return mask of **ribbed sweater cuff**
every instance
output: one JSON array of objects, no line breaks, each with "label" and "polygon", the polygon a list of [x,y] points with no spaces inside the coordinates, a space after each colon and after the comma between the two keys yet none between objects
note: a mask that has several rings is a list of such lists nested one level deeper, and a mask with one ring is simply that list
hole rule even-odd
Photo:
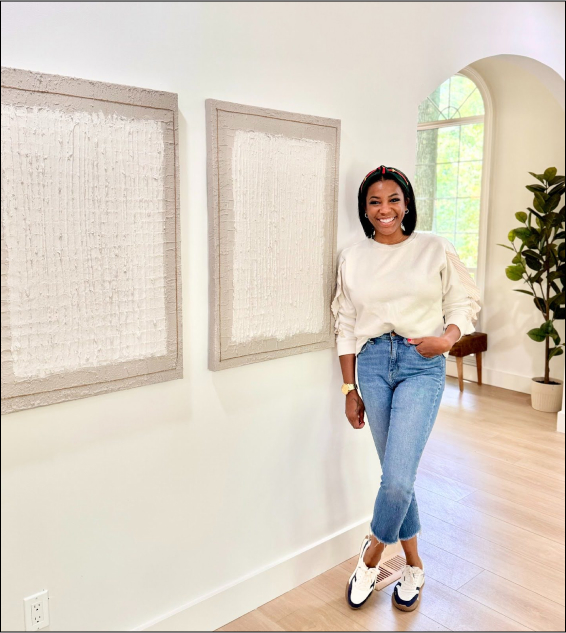
[{"label": "ribbed sweater cuff", "polygon": [[460,335],[456,342],[460,340],[464,334],[467,334],[469,329],[469,319],[463,315],[453,315],[447,319],[444,329],[445,332],[450,324],[454,324],[458,327],[460,331]]}]

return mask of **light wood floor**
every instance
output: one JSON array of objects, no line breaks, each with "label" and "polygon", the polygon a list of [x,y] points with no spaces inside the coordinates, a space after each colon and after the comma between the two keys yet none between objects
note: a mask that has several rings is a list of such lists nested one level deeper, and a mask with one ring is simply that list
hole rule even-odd
[{"label": "light wood floor", "polygon": [[391,585],[373,596],[360,610],[351,610],[344,601],[345,586],[356,562],[355,557],[219,629],[225,631],[436,631],[440,630],[481,631],[565,631],[565,553],[564,522],[565,504],[564,435],[556,433],[556,415],[537,412],[531,408],[529,395],[466,381],[464,395],[459,392],[456,378],[448,377],[437,421],[420,464],[416,489],[422,526],[420,553],[425,565],[427,577],[419,608],[413,613],[401,613],[391,605]]}]

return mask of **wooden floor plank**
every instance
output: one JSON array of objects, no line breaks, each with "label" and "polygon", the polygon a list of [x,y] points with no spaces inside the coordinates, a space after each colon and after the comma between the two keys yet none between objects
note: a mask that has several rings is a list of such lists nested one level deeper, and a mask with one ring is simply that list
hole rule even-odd
[{"label": "wooden floor plank", "polygon": [[422,488],[456,501],[465,497],[478,490],[477,489],[460,482],[454,480],[434,473],[422,467],[418,469],[416,484]]},{"label": "wooden floor plank", "polygon": [[453,462],[445,458],[427,455],[423,455],[421,462],[421,467],[437,475],[447,477],[497,496],[552,516],[560,517],[564,516],[565,508],[564,500],[551,495],[546,492],[543,486],[508,480]]},{"label": "wooden floor plank", "polygon": [[544,514],[537,510],[501,498],[483,491],[477,491],[460,500],[461,504],[482,512],[493,517],[501,518],[513,525],[521,527],[529,531],[561,544],[565,542],[564,528],[565,524],[564,515],[560,517]]},{"label": "wooden floor plank", "polygon": [[[563,572],[565,568],[565,547],[561,544],[512,523],[513,517],[506,514],[505,504],[500,514],[501,518],[497,518],[468,506],[462,503],[456,502],[423,489],[416,487],[415,489],[420,511],[424,512],[485,539],[495,544],[506,548],[526,557]],[[532,523],[527,526],[532,529]]]},{"label": "wooden floor plank", "polygon": [[284,629],[274,621],[255,610],[237,619],[218,629],[218,631],[282,631],[286,629]]},{"label": "wooden floor plank", "polygon": [[301,586],[294,589],[263,605],[257,609],[261,613],[269,618],[273,621],[278,621],[296,611],[300,609],[317,608],[324,606],[325,602],[308,592]]},{"label": "wooden floor plank", "polygon": [[[565,618],[565,607],[556,603],[496,575],[488,571],[484,571],[460,588],[460,592],[509,617],[517,619],[534,630],[549,631],[559,631],[564,630]],[[540,581],[544,583],[544,573]]]},{"label": "wooden floor plank", "polygon": [[563,572],[552,568],[544,568],[544,582],[541,581],[541,565],[516,553],[447,523],[423,512],[419,512],[422,526],[421,539],[439,547],[480,567],[496,574],[560,604],[564,604],[565,581]]},{"label": "wooden floor plank", "polygon": [[367,631],[367,629],[330,606],[326,604],[322,607],[318,608],[308,608],[304,607],[293,612],[277,623],[286,631]]},{"label": "wooden floor plank", "polygon": [[424,453],[425,461],[430,457],[431,459],[438,458],[469,467],[491,475],[519,483],[525,483],[531,486],[543,486],[546,493],[561,499],[565,499],[565,489],[564,482],[559,481],[528,469],[488,456],[451,443],[435,441],[429,441]]},{"label": "wooden floor plank", "polygon": [[552,456],[547,454],[548,455],[526,457],[515,463],[516,466],[534,471],[563,482],[565,481],[565,466],[563,457]]}]

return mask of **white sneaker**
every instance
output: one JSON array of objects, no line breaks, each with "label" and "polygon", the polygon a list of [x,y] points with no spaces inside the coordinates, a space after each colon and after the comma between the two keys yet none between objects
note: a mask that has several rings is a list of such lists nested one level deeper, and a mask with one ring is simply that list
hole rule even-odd
[{"label": "white sneaker", "polygon": [[415,566],[405,565],[401,576],[401,580],[395,585],[392,597],[392,601],[394,606],[403,611],[411,611],[417,608],[420,598],[423,585],[424,587],[425,577],[424,569]]},{"label": "white sneaker", "polygon": [[356,609],[362,606],[371,596],[376,584],[376,580],[379,573],[379,564],[375,567],[367,567],[363,559],[365,552],[371,543],[371,539],[366,536],[363,541],[357,565],[348,582],[346,589],[346,598],[350,607]]}]

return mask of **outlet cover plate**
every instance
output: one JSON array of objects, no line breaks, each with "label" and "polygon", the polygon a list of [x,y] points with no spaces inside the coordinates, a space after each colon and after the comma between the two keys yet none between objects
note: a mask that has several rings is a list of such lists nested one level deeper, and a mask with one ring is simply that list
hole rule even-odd
[{"label": "outlet cover plate", "polygon": [[44,590],[24,599],[25,630],[30,631],[34,631],[42,629],[49,626],[49,601],[48,590]]}]

